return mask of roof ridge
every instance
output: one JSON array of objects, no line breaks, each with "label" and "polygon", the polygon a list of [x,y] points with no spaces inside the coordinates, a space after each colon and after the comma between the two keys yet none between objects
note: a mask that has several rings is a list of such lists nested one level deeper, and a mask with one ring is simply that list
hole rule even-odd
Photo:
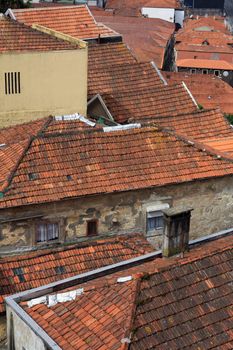
[{"label": "roof ridge", "polygon": [[[164,132],[163,131],[175,137],[180,141],[184,142],[188,145],[193,147],[200,151],[207,153],[210,156],[218,158],[218,159],[227,161],[231,163],[233,162],[233,159],[230,157],[225,156],[224,152],[216,150],[216,149],[211,147],[203,142],[195,140],[182,134],[180,134],[173,130],[165,127],[160,131]],[[226,137],[222,138],[225,139],[225,138]]]},{"label": "roof ridge", "polygon": [[[2,193],[4,194],[8,189],[20,164],[30,148],[34,140],[38,138],[37,137],[40,132],[46,124],[49,121],[45,120],[45,124],[40,128],[36,135],[34,135],[30,136],[26,145],[25,146],[24,150],[16,163],[12,170],[3,184],[1,192]],[[26,139],[25,142],[26,144]]]},{"label": "roof ridge", "polygon": [[180,265],[183,266],[188,264],[193,263],[196,261],[204,260],[205,259],[211,257],[215,255],[221,254],[223,252],[229,251],[233,249],[233,243],[229,246],[225,246],[221,248],[217,247],[213,251],[209,252],[207,251],[203,252],[203,255],[200,255],[200,254],[193,257],[189,257],[186,259],[184,254],[184,258],[177,260],[173,263],[164,266],[159,267],[158,265],[157,271],[153,272],[151,275],[164,272],[164,271],[168,270],[172,270],[180,266]]}]

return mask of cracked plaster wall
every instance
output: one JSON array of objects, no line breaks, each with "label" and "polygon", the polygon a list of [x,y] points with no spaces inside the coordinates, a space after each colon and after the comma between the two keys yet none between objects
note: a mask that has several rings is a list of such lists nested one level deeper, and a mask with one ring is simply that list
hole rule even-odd
[{"label": "cracked plaster wall", "polygon": [[[44,219],[60,220],[61,233],[60,242],[71,242],[86,239],[87,227],[87,220],[94,219],[98,219],[98,233],[103,236],[108,235],[134,233],[142,233],[146,235],[146,207],[153,205],[158,205],[161,203],[167,203],[172,207],[191,207],[194,209],[192,213],[190,233],[190,238],[192,239],[219,231],[220,230],[233,227],[233,181],[232,177],[222,178],[150,189],[105,195],[88,197],[81,199],[69,200],[43,205],[36,205],[28,207],[16,208],[9,210],[0,211],[0,218],[29,216],[40,213]],[[0,232],[0,252],[2,252],[20,247],[32,246],[35,245],[35,232],[34,228],[35,224],[39,219],[32,219],[2,224]],[[160,248],[162,240],[162,232],[156,231],[154,236],[150,238],[155,244],[155,248]]]}]

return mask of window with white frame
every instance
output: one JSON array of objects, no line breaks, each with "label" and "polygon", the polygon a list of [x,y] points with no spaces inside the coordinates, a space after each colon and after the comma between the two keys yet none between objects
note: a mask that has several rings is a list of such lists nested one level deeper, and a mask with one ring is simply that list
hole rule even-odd
[{"label": "window with white frame", "polygon": [[169,208],[169,204],[165,203],[163,204],[157,205],[148,207],[147,210],[146,224],[147,234],[150,234],[156,232],[156,230],[162,230],[164,226],[164,223],[163,214],[162,210],[167,209]]},{"label": "window with white frame", "polygon": [[56,222],[43,222],[45,221],[38,223],[36,226],[36,242],[40,243],[45,242],[51,241],[55,240],[59,238],[59,224]]}]

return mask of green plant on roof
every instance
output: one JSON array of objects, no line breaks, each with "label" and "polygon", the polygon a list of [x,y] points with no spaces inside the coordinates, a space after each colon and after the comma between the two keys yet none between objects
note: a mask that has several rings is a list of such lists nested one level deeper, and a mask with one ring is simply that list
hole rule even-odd
[{"label": "green plant on roof", "polygon": [[233,125],[233,114],[225,114],[226,119],[230,122],[229,123]]}]

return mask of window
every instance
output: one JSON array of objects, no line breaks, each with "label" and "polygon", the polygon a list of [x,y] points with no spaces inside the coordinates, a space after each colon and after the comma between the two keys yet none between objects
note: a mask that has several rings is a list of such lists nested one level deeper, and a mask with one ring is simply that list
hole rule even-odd
[{"label": "window", "polygon": [[169,204],[165,203],[161,203],[161,204],[153,206],[148,207],[147,209],[146,226],[147,234],[155,233],[156,230],[162,230],[164,226],[164,223],[163,214],[162,210],[167,209],[169,208]]},{"label": "window", "polygon": [[208,69],[202,69],[202,74],[208,74]]},{"label": "window", "polygon": [[98,226],[98,221],[96,220],[89,220],[91,221],[87,221],[87,236],[94,236],[98,235],[97,224]]},{"label": "window", "polygon": [[214,70],[214,75],[216,76],[220,76],[220,71],[218,70]]},{"label": "window", "polygon": [[147,231],[152,231],[156,230],[163,229],[163,215],[162,211],[154,211],[156,212],[151,212],[147,214]]},{"label": "window", "polygon": [[39,242],[44,242],[51,241],[55,240],[59,238],[59,225],[58,223],[44,222],[42,223],[38,223],[36,227],[36,241]]},{"label": "window", "polygon": [[5,74],[5,93],[6,95],[13,94],[20,94],[21,92],[20,74],[20,72],[8,72],[6,73]]},{"label": "window", "polygon": [[197,73],[196,72],[196,69],[190,69],[190,73],[193,74]]}]

